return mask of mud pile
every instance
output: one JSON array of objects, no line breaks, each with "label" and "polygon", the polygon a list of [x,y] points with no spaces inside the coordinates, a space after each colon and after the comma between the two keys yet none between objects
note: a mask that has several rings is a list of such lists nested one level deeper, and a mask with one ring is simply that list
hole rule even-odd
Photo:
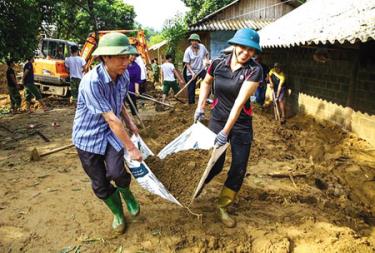
[{"label": "mud pile", "polygon": [[142,130],[141,135],[153,152],[157,153],[169,143],[181,134],[188,128],[193,124],[193,117],[195,109],[195,106],[191,106],[178,104],[177,105],[174,110],[167,111],[159,114],[152,120],[145,121],[146,129]]},{"label": "mud pile", "polygon": [[[1,124],[14,131],[14,135],[0,128],[0,134],[7,138],[13,136],[30,124],[45,123],[40,129],[51,141],[48,145],[37,134],[18,141],[14,140],[6,148],[0,148],[0,252],[216,252],[276,252],[280,253],[303,252],[356,252],[375,253],[375,149],[364,141],[330,124],[320,123],[302,115],[289,119],[282,127],[274,121],[273,115],[255,109],[254,120],[254,140],[247,173],[237,199],[229,211],[237,220],[237,227],[229,230],[224,228],[218,219],[215,204],[226,176],[224,171],[209,184],[194,204],[194,212],[203,214],[201,223],[187,217],[186,210],[145,192],[137,183],[132,183],[132,190],[143,207],[140,215],[128,221],[129,228],[125,236],[114,236],[111,230],[112,214],[93,194],[88,177],[82,168],[79,158],[73,148],[44,157],[40,161],[30,163],[28,158],[32,148],[37,146],[41,153],[71,142],[71,129],[74,116],[74,107],[68,107],[46,113],[2,115]],[[165,146],[162,142],[168,143],[191,125],[195,106],[176,106],[176,111],[157,113],[153,110],[153,104],[148,103],[150,110],[141,111],[141,116],[148,113],[152,116],[145,125],[154,129],[155,137],[144,138],[155,153]],[[173,168],[181,174],[186,166],[180,164]],[[190,193],[191,182],[183,183],[185,191]],[[174,174],[166,171],[167,181],[172,182]],[[231,156],[229,151],[224,170],[228,168]],[[60,127],[51,127],[50,123],[58,120]],[[368,205],[373,212],[369,212],[362,202]],[[197,163],[201,159],[190,159]],[[151,167],[155,171],[160,167]],[[201,176],[197,169],[195,174]]]},{"label": "mud pile", "polygon": [[161,160],[156,156],[148,158],[145,162],[151,169],[156,176],[177,200],[182,204],[186,206],[190,205],[191,198],[206,167],[209,157],[210,152],[206,150],[190,150],[188,151],[184,151],[172,154]]}]

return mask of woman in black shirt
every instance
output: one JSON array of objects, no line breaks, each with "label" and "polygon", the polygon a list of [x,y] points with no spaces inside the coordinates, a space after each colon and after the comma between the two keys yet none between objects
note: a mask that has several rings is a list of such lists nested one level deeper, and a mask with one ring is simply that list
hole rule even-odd
[{"label": "woman in black shirt", "polygon": [[[225,144],[228,140],[231,144],[232,156],[232,161],[228,175],[218,201],[219,215],[222,222],[228,227],[234,227],[236,223],[235,219],[227,213],[226,208],[232,204],[237,193],[240,189],[246,172],[250,149],[253,136],[252,125],[252,110],[250,102],[250,96],[253,95],[263,77],[262,67],[252,59],[256,54],[262,52],[259,43],[259,36],[257,32],[251,29],[246,28],[237,31],[233,38],[227,42],[233,46],[233,50],[230,54],[213,61],[202,84],[197,109],[194,116],[195,121],[203,118],[206,99],[212,90],[215,97],[212,107],[212,115],[209,124],[209,128],[218,135],[215,140],[215,146],[219,147]],[[222,171],[225,160],[225,152],[218,160],[210,172],[205,183],[209,182],[218,174]]]}]

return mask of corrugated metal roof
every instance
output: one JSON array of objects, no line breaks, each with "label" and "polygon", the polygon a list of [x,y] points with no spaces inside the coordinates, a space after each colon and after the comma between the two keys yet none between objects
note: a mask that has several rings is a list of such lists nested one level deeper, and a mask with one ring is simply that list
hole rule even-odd
[{"label": "corrugated metal roof", "polygon": [[257,30],[258,30],[264,27],[273,22],[273,20],[257,19],[246,19],[242,18],[244,19],[238,19],[216,20],[207,20],[203,22],[192,25],[189,29],[191,31],[220,31],[237,30],[243,28],[251,28]]},{"label": "corrugated metal roof", "polygon": [[156,50],[162,47],[168,43],[168,41],[166,40],[164,40],[158,43],[153,45],[154,46],[149,47],[149,51]]},{"label": "corrugated metal roof", "polygon": [[370,39],[375,39],[375,0],[310,0],[309,1],[259,31],[260,37],[260,42],[262,47],[288,47],[302,45],[317,44],[321,43],[325,44],[328,42],[332,44],[336,42],[342,43],[347,42],[354,43],[358,40],[364,42]]}]

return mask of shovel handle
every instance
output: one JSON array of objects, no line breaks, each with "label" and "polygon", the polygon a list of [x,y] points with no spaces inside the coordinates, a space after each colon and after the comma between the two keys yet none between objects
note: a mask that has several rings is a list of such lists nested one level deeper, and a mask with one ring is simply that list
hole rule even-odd
[{"label": "shovel handle", "polygon": [[[157,100],[154,98],[149,96],[145,96],[141,94],[138,95],[140,97],[154,102],[157,103],[170,107],[174,108],[173,107],[173,106],[169,104],[165,103],[162,102]],[[137,95],[134,92],[129,91],[129,94],[133,95]]]},{"label": "shovel handle", "polygon": [[128,92],[127,96],[130,106],[132,107],[135,112],[137,117],[140,121],[142,128],[144,129],[146,128],[141,118],[137,109],[130,96]]},{"label": "shovel handle", "polygon": [[273,91],[272,95],[273,97],[273,101],[274,109],[275,119],[279,121],[280,121],[280,114],[278,104],[277,104],[275,92]]},{"label": "shovel handle", "polygon": [[47,152],[40,154],[40,157],[55,153],[69,148],[74,147],[74,144],[68,144],[70,145],[66,145],[55,149],[53,149]]},{"label": "shovel handle", "polygon": [[178,95],[182,93],[181,92],[187,88],[193,81],[197,79],[200,74],[201,74],[204,69],[203,69],[195,76],[197,77],[193,78],[186,84],[185,85],[181,90],[174,95],[174,96],[176,99]]}]

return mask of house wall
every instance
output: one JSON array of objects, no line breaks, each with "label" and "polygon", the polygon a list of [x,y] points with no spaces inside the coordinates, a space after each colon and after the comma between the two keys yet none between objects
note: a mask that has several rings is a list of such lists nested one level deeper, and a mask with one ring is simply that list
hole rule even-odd
[{"label": "house wall", "polygon": [[240,16],[240,18],[266,19],[276,19],[284,15],[295,8],[288,4],[278,4],[282,2],[279,0],[243,0],[227,8],[213,17],[213,19],[226,19],[235,17]]},{"label": "house wall", "polygon": [[214,31],[216,32],[211,32],[210,36],[211,36],[209,51],[210,49],[210,56],[212,59],[216,58],[220,55],[220,51],[229,46],[229,45],[227,42],[228,40],[232,38],[235,32],[236,31]]},{"label": "house wall", "polygon": [[[282,2],[279,0],[242,0],[237,3],[230,6],[219,13],[210,18],[216,20],[233,18],[237,17],[241,18],[264,19],[276,19],[280,17],[293,10],[295,8],[287,3],[279,4]],[[202,43],[206,46],[210,53],[211,58],[215,58],[219,55],[221,50],[228,46],[227,42],[234,34],[237,30],[232,30],[230,31],[202,31],[197,33],[201,36]],[[276,4],[278,6],[272,6]]]},{"label": "house wall", "polygon": [[318,63],[313,60],[313,55],[316,48],[264,49],[263,60],[264,63],[271,66],[275,62],[280,62],[284,67],[284,71],[287,76],[287,83],[292,92],[289,98],[290,110],[293,110],[311,115],[321,120],[328,120],[356,133],[362,138],[375,145],[375,61],[374,53],[375,49],[375,43],[371,43],[359,44],[355,46],[339,46],[331,47],[328,52],[330,60],[326,63]]}]

